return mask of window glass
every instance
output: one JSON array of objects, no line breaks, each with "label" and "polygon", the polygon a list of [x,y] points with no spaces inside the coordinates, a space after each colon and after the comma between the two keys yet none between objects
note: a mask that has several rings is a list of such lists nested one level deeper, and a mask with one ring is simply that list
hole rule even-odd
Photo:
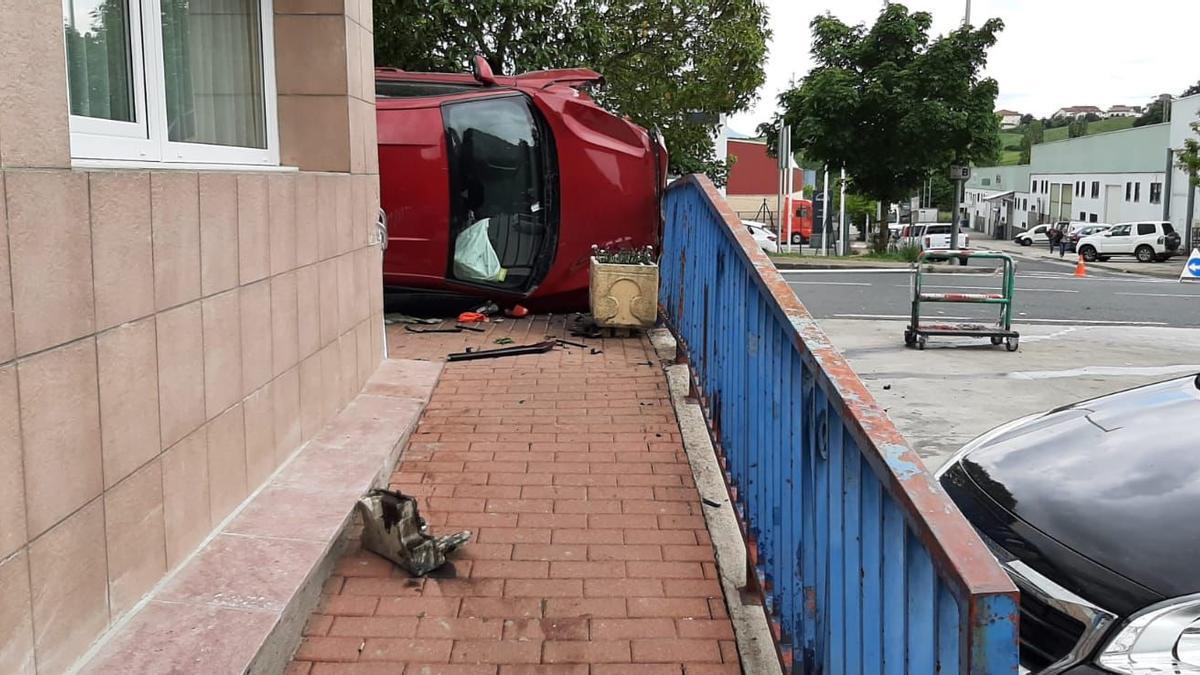
[{"label": "window glass", "polygon": [[69,89],[70,114],[88,117],[129,122],[136,121],[128,7],[125,0],[64,0],[64,26]]},{"label": "window glass", "polygon": [[1091,198],[1098,198],[1100,194],[1100,183],[1097,181],[1093,181],[1091,189]]},{"label": "window glass", "polygon": [[[535,283],[543,262],[544,249],[553,239],[554,233],[550,231],[552,203],[555,194],[550,181],[552,153],[528,101],[520,95],[475,100],[443,106],[449,151],[452,213],[451,229],[455,263],[453,273],[458,279],[521,288]],[[502,271],[499,276],[481,277],[457,262],[469,253],[463,247],[470,231],[486,232],[486,238]]]},{"label": "window glass", "polygon": [[1125,236],[1129,235],[1131,229],[1131,225],[1120,225],[1122,226],[1117,226],[1112,229],[1111,232],[1113,236]]},{"label": "window glass", "polygon": [[1135,202],[1140,202],[1140,182],[1138,183],[1134,183],[1134,187],[1133,200]]},{"label": "window glass", "polygon": [[456,94],[479,89],[479,85],[393,81],[380,79],[376,81],[376,95],[380,98],[399,98],[424,97]]},{"label": "window glass", "polygon": [[1162,223],[1163,230],[1166,235],[1170,235],[1176,233],[1172,225],[1168,223]]},{"label": "window glass", "polygon": [[1138,223],[1138,235],[1148,235],[1155,234],[1156,228],[1154,224],[1148,223]]},{"label": "window glass", "polygon": [[162,0],[161,11],[168,139],[172,141],[253,148],[266,148],[266,119],[264,99],[260,10],[258,0]]}]

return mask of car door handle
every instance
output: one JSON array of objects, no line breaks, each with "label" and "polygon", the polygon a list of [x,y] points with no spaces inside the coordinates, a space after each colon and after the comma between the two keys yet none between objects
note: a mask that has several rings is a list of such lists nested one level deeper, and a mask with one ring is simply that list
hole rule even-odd
[{"label": "car door handle", "polygon": [[376,223],[375,222],[377,240],[371,242],[372,245],[379,245],[383,251],[386,251],[388,246],[388,221],[386,213],[383,208],[379,208]]}]

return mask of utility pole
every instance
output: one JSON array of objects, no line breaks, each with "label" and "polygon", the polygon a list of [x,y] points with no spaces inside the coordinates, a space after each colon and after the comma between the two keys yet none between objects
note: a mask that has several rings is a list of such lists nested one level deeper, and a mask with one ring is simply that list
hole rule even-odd
[{"label": "utility pole", "polygon": [[[955,208],[952,222],[950,248],[957,251],[959,247],[960,211],[962,207],[966,176],[970,171],[960,171],[958,176],[955,181]],[[971,1],[966,0],[966,5],[964,17],[963,28],[966,29],[970,27]],[[969,163],[965,163],[964,166],[969,166]]]},{"label": "utility pole", "polygon": [[829,173],[827,165],[824,170],[823,181],[823,207],[821,227],[822,236],[821,241],[822,255],[828,255],[829,251],[828,242],[828,222],[830,221],[831,211],[829,199]]},{"label": "utility pole", "polygon": [[840,170],[840,195],[839,202],[840,206],[839,227],[839,253],[844,256],[849,255],[850,251],[849,240],[849,228],[846,219],[846,210],[845,193],[846,175],[844,167]]}]

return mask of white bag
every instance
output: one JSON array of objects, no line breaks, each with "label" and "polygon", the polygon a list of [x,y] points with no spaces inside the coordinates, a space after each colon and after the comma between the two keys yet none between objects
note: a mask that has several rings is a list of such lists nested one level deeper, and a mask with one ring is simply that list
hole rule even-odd
[{"label": "white bag", "polygon": [[488,227],[489,219],[482,219],[464,230],[458,235],[455,245],[453,270],[456,278],[469,281],[503,282],[506,276],[506,270],[502,268],[488,236]]}]

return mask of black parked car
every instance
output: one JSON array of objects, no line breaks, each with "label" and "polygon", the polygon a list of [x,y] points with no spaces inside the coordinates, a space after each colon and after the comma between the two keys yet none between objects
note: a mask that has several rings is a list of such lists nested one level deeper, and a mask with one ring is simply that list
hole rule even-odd
[{"label": "black parked car", "polygon": [[1021,590],[1020,642],[1022,671],[1072,674],[1200,674],[1200,375],[1140,387],[1012,421],[968,443],[937,473],[942,486],[978,531]]}]

